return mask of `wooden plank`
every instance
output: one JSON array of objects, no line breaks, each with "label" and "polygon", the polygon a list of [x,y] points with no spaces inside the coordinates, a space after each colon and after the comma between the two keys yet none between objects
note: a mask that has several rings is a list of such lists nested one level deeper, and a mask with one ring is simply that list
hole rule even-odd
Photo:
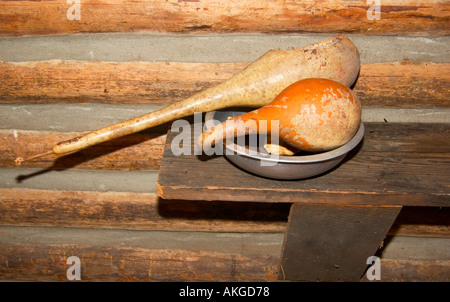
[{"label": "wooden plank", "polygon": [[[16,63],[4,62],[0,63],[0,103],[6,104],[17,103],[82,103],[89,102],[115,104],[170,104],[221,82],[246,67],[249,63],[188,63],[166,62],[120,62],[46,61]],[[450,86],[450,64],[425,63],[402,63],[362,64],[359,78],[354,86],[354,90],[364,106],[414,108],[444,107],[450,109],[450,102],[448,98]]]},{"label": "wooden plank", "polygon": [[400,211],[401,207],[367,207],[293,204],[291,210],[283,248],[281,263],[283,270],[281,278],[293,281],[359,281],[366,267],[367,258],[375,254],[388,231]]},{"label": "wooden plank", "polygon": [[248,232],[284,232],[289,210],[289,204],[264,204],[224,202],[212,202],[172,200],[162,200],[154,193],[106,192],[82,191],[44,190],[16,188],[0,188],[1,203],[0,208],[0,224],[7,225],[26,225],[35,226],[39,225],[106,228],[136,229],[147,230],[178,230]]},{"label": "wooden plank", "polygon": [[[191,234],[187,232],[154,232],[118,230],[106,230],[63,228],[51,228],[1,227],[0,262],[0,275],[3,280],[23,280],[62,281],[67,280],[67,259],[72,255],[80,258],[81,280],[88,281],[275,281],[278,271],[277,263],[279,243],[278,238],[263,238],[257,234],[250,238],[244,234],[240,235],[203,233],[199,234]],[[269,239],[265,243],[266,250],[263,254],[259,245],[265,239]],[[222,251],[216,248],[221,247]]]},{"label": "wooden plank", "polygon": [[103,1],[95,0],[83,1],[78,8],[79,16],[74,20],[74,14],[69,10],[77,7],[64,1],[46,0],[48,1],[1,1],[0,17],[3,21],[0,26],[0,34],[7,35],[95,32],[129,32],[140,31],[177,32],[264,32],[272,33],[287,32],[346,32],[370,34],[405,34],[444,35],[449,33],[449,23],[448,16],[449,4],[438,0],[404,1],[400,2],[385,0],[380,3],[380,20],[374,20],[370,17],[372,4],[362,0],[351,1],[337,0],[322,2],[287,1],[277,0],[268,2],[255,0],[240,2],[227,2],[211,0],[187,1],[169,1],[155,0],[126,2],[109,0]]},{"label": "wooden plank", "polygon": [[126,281],[163,281],[167,282],[200,281],[274,281],[276,272],[276,257],[258,256],[231,255],[220,253],[209,253],[178,250],[155,250],[120,247],[105,247],[70,245],[6,246],[0,246],[0,259],[9,266],[0,265],[0,274],[3,280],[30,281],[67,281],[67,271],[69,267],[66,263],[68,257],[72,255],[79,255],[82,262],[81,281],[109,281],[113,282]]},{"label": "wooden plank", "polygon": [[[39,225],[81,227],[137,229],[150,230],[181,230],[204,231],[240,232],[284,232],[286,227],[290,204],[286,203],[261,203],[225,201],[165,200],[157,197],[155,193],[110,192],[55,190],[46,190],[15,188],[0,188],[0,194],[2,202],[0,206],[0,224],[7,225],[26,225],[35,226]],[[403,207],[388,234],[392,236],[403,236],[438,237],[446,238],[450,236],[450,208],[408,207]]]},{"label": "wooden plank", "polygon": [[449,107],[449,103],[443,100],[449,95],[450,70],[446,64],[422,63],[412,63],[398,62],[400,63],[382,64],[362,64],[359,77],[355,85],[354,90],[364,106],[383,106],[412,108],[425,107]]},{"label": "wooden plank", "polygon": [[[159,196],[170,199],[182,199],[189,195],[189,199],[208,200],[235,200],[248,201],[347,204],[431,206],[449,206],[448,176],[450,172],[448,142],[450,133],[448,124],[427,124],[430,137],[434,136],[438,139],[432,142],[434,146],[445,146],[437,153],[426,151],[425,146],[420,141],[415,142],[414,129],[425,129],[417,125],[388,123],[367,124],[364,141],[361,146],[352,151],[338,167],[318,177],[295,181],[272,180],[252,175],[234,166],[221,156],[174,155],[171,150],[171,142],[175,134],[169,133],[161,167],[159,171],[158,188]],[[377,140],[378,129],[385,135],[393,137],[383,143],[370,143]],[[398,137],[399,132],[404,134],[405,141],[392,142],[392,138]],[[375,145],[379,146],[371,150]]]},{"label": "wooden plank", "polygon": [[95,101],[102,103],[154,104],[171,103],[187,97],[192,94],[225,80],[248,64],[228,64],[154,62],[101,62],[61,61],[52,61],[13,63],[4,62],[0,64],[1,84],[0,96],[3,102],[19,103],[23,102],[38,103],[82,103]]},{"label": "wooden plank", "polygon": [[[78,256],[81,261],[81,281],[241,281],[276,281],[278,277],[280,256],[283,234],[260,233],[190,232],[180,231],[174,232],[118,230],[114,229],[39,227],[38,226],[22,227],[0,226],[0,277],[1,281],[21,280],[44,281],[67,281],[66,273],[69,265],[65,264],[69,256]],[[381,257],[381,281],[449,281],[449,259],[431,259],[385,258]],[[394,247],[394,240],[388,248],[400,250],[408,247],[404,246]],[[360,281],[368,281],[364,274]],[[263,242],[264,249],[260,248]],[[445,249],[440,252],[445,254]]]},{"label": "wooden plank", "polygon": [[[181,173],[189,174],[192,179],[178,179],[169,182],[165,171],[163,177],[159,176],[158,195],[167,199],[218,200],[253,201],[272,202],[298,202],[312,204],[318,203],[333,204],[430,206],[449,206],[449,198],[445,185],[441,186],[431,183],[431,179],[438,177],[437,182],[443,183],[443,175],[448,175],[448,170],[442,166],[448,165],[448,160],[438,160],[439,169],[430,173],[425,170],[434,159],[422,159],[418,166],[408,169],[408,165],[415,161],[397,163],[391,166],[383,162],[387,156],[363,158],[361,162],[365,163],[366,170],[349,163],[345,163],[347,168],[342,165],[338,169],[332,171],[327,174],[317,178],[300,181],[287,182],[259,179],[233,166],[223,158],[215,158],[209,161],[202,173],[198,173],[184,161],[175,163],[170,167],[164,167],[164,170],[176,167]],[[419,187],[407,187],[408,179],[402,174],[406,172],[416,172],[409,184],[417,184]],[[424,182],[430,182],[433,188],[431,190],[427,187],[417,183],[422,179],[427,176],[431,177]],[[386,168],[392,171],[399,169],[404,170],[391,174],[386,174]],[[212,175],[205,171],[220,171],[220,175]],[[233,178],[237,182],[224,181],[223,178]],[[201,179],[202,174],[208,175],[209,179]],[[364,177],[364,181],[354,182],[359,178]],[[370,169],[372,169],[370,174],[363,174]],[[343,169],[348,169],[349,174],[344,173]],[[381,164],[374,166],[373,161]],[[369,160],[372,164],[367,164]],[[396,191],[391,190],[395,187]]]},{"label": "wooden plank", "polygon": [[447,157],[449,153],[450,148],[446,142],[450,137],[450,126],[447,124],[434,124],[425,125],[418,123],[389,123],[388,121],[384,123],[367,123],[366,128],[364,142],[362,150],[375,153],[379,152],[382,154],[399,154],[409,156],[418,156],[418,157],[430,155],[440,157]]},{"label": "wooden plank", "polygon": [[[81,151],[57,159],[55,155],[34,160],[24,164],[24,167],[35,168],[49,168],[58,170],[71,168],[126,171],[135,170],[158,170],[161,163],[166,136],[162,131],[167,127],[159,127],[97,145]],[[367,123],[367,129],[370,139],[366,139],[364,145],[364,151],[390,153],[422,156],[427,155],[445,157],[449,150],[446,142],[449,137],[449,127],[444,124],[431,125],[431,128],[418,124],[396,124],[393,128],[386,124]],[[55,143],[69,139],[82,134],[77,132],[66,133],[41,131],[5,130],[0,130],[0,168],[10,168],[15,167],[13,160],[19,156],[23,157],[41,152]]]},{"label": "wooden plank", "polygon": [[[2,280],[49,281],[62,281],[67,280],[66,274],[68,267],[66,263],[68,257],[74,254],[82,254],[83,263],[81,277],[85,281],[235,281],[240,279],[229,275],[233,268],[236,276],[236,266],[244,281],[275,281],[273,274],[277,272],[276,267],[277,259],[260,257],[248,258],[225,255],[204,255],[200,252],[192,252],[169,250],[158,250],[148,251],[144,250],[132,251],[120,247],[103,249],[99,251],[93,247],[79,246],[58,246],[26,247],[20,246],[3,246],[1,259],[7,261],[9,269],[2,267]],[[381,259],[381,282],[446,282],[450,280],[448,273],[450,266],[450,261],[442,260],[405,260]],[[251,269],[256,270],[256,266],[265,267],[271,268],[271,273],[265,273],[262,268],[260,274],[254,273],[249,277]],[[208,258],[208,272],[202,271],[203,267],[200,262],[206,263]],[[188,262],[183,262],[184,259],[195,259],[193,264]],[[218,270],[222,266],[226,267],[215,272],[210,268],[213,267]],[[365,275],[361,277],[361,281],[368,281]],[[144,267],[152,268],[145,273]],[[243,275],[241,267],[244,267],[246,271]],[[32,259],[33,252],[36,257]],[[245,266],[244,261],[249,261]],[[264,265],[263,261],[267,261]]]},{"label": "wooden plank", "polygon": [[[384,282],[450,282],[450,277],[449,273],[450,269],[450,260],[409,260],[387,259],[381,259],[380,263],[381,269],[381,281]],[[361,280],[364,281],[368,281],[364,276]]]},{"label": "wooden plank", "polygon": [[[100,144],[62,157],[52,156],[29,162],[26,167],[60,170],[72,168],[83,169],[110,170],[124,171],[143,170],[158,170],[162,156],[166,135],[160,132],[145,131]],[[27,156],[39,153],[47,148],[51,148],[55,143],[67,140],[82,134],[77,132],[62,133],[60,132],[36,131],[8,130],[0,130],[0,167],[5,168],[10,168],[14,167],[14,159],[20,156]]]},{"label": "wooden plank", "polygon": [[[449,271],[450,260],[448,252],[450,245],[450,239],[447,237],[423,237],[417,234],[415,237],[407,237],[396,235],[386,237],[383,243],[383,247],[377,252],[377,256],[381,258],[380,273],[381,281],[389,282],[428,281],[450,281],[450,269]],[[403,216],[408,215],[409,219],[416,221],[435,219],[435,223],[443,218],[442,213],[438,213],[439,208],[434,208],[434,213],[428,212],[426,208],[411,208],[407,210],[402,208]],[[403,217],[401,212],[397,220],[407,221],[407,217]],[[421,212],[423,217],[417,217]],[[365,275],[361,280],[366,281]],[[448,215],[447,217],[447,226],[448,224]]]}]

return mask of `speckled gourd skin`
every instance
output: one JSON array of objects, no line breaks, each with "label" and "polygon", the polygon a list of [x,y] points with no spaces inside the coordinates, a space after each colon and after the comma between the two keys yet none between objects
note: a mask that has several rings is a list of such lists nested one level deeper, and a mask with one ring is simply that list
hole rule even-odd
[{"label": "speckled gourd skin", "polygon": [[283,141],[297,149],[312,152],[327,151],[341,146],[348,142],[355,134],[360,126],[361,118],[361,104],[357,97],[350,88],[331,80],[310,78],[298,81],[285,88],[273,101],[265,106],[239,116],[230,119],[204,132],[198,140],[198,144],[204,147],[214,146],[217,141],[227,140],[240,135],[259,133],[265,133],[276,130]]},{"label": "speckled gourd skin", "polygon": [[223,83],[205,90],[177,103],[172,104],[166,107],[132,119],[90,132],[82,136],[56,144],[53,148],[53,152],[57,154],[70,153],[100,143],[133,133],[193,114],[197,112],[206,112],[228,107],[239,106],[260,107],[268,104],[285,88],[291,84],[302,79],[311,78],[325,78],[333,80],[346,86],[351,86],[355,81],[358,75],[360,66],[360,58],[358,50],[348,38],[342,35],[338,35],[333,38],[301,48],[290,50],[271,50],[255,61],[246,68]]}]

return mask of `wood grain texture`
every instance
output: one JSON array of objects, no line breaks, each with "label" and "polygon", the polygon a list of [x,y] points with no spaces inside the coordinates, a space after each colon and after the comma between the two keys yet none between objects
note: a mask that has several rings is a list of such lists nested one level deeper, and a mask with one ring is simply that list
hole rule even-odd
[{"label": "wood grain texture", "polygon": [[183,99],[196,92],[202,90],[227,79],[237,72],[244,68],[245,64],[218,64],[196,63],[144,62],[123,62],[119,63],[111,62],[61,61],[51,61],[15,63],[4,62],[0,64],[1,83],[0,98],[4,102],[21,103],[57,103],[61,102],[76,103],[94,102],[115,103],[152,103],[156,104],[171,103]]},{"label": "wood grain texture", "polygon": [[[160,132],[151,132],[147,131],[127,136],[97,145],[63,157],[51,156],[30,162],[26,167],[34,167],[58,170],[73,168],[82,169],[113,170],[121,171],[144,170],[158,170],[162,157],[166,135]],[[77,132],[62,133],[58,132],[36,131],[6,130],[0,130],[0,167],[14,167],[14,159],[20,156],[27,156],[43,152],[44,149],[51,148],[53,144],[73,138],[82,134]]]},{"label": "wood grain texture", "polygon": [[0,208],[0,225],[36,225],[129,229],[152,230],[214,231],[227,232],[284,232],[289,208],[288,204],[267,204],[223,202],[208,202],[159,199],[156,193],[136,193],[44,190],[13,188],[9,189],[0,188],[1,203]]},{"label": "wood grain texture", "polygon": [[[378,207],[314,205],[308,205],[296,203],[292,205],[282,253],[281,265],[283,269],[283,279],[294,281],[359,281],[364,272],[367,258],[375,254],[402,207]],[[312,229],[311,225],[316,225]]]},{"label": "wood grain texture", "polygon": [[217,252],[189,251],[179,249],[158,249],[112,246],[81,245],[73,244],[45,244],[35,245],[19,244],[15,245],[3,244],[0,247],[0,274],[3,280],[19,280],[28,281],[32,280],[47,281],[67,281],[67,258],[71,255],[79,255],[82,265],[81,279],[85,281],[171,281],[275,281],[277,272],[277,257],[262,255],[229,254]]},{"label": "wood grain texture", "polygon": [[[32,281],[67,281],[66,273],[69,266],[65,263],[70,255],[81,255],[82,267],[81,279],[85,281],[129,282],[140,281],[222,281],[226,282],[243,281],[262,281],[269,282],[277,280],[278,266],[279,257],[258,255],[232,255],[220,253],[211,253],[176,250],[155,250],[118,247],[101,247],[82,245],[58,244],[48,245],[44,244],[34,246],[23,244],[13,245],[1,245],[0,250],[0,272],[3,280]],[[450,266],[450,260],[405,260],[381,259],[382,277],[382,282],[403,282],[418,281],[428,282],[433,281],[446,282],[450,280],[448,273]],[[364,274],[360,281],[368,281]]]},{"label": "wood grain texture", "polygon": [[369,20],[367,13],[371,5],[362,0],[350,1],[341,0],[325,1],[261,1],[255,0],[226,2],[214,0],[186,1],[143,0],[130,2],[109,0],[105,1],[94,0],[82,1],[80,8],[80,20],[68,20],[67,12],[71,5],[62,0],[49,0],[45,1],[0,1],[0,17],[2,21],[0,25],[0,34],[11,35],[100,32],[123,32],[146,31],[171,32],[266,32],[270,33],[289,32],[346,32],[370,34],[411,34],[444,35],[449,33],[449,2],[436,0],[404,1],[385,0],[380,3],[381,20]]},{"label": "wood grain texture", "polygon": [[[364,140],[361,146],[350,152],[347,158],[338,167],[320,176],[299,181],[284,181],[267,179],[252,175],[236,167],[220,156],[201,156],[191,155],[173,156],[170,146],[173,134],[169,135],[166,141],[166,147],[161,167],[159,171],[158,193],[162,198],[177,199],[188,195],[189,199],[210,200],[237,200],[248,201],[346,204],[432,206],[448,206],[450,197],[448,179],[450,172],[448,143],[450,130],[448,124],[426,125],[429,137],[418,134],[426,128],[419,125],[387,123],[367,124]],[[386,139],[378,140],[377,133],[382,133]],[[436,137],[437,141],[428,141],[432,137]],[[429,146],[436,146],[436,153]],[[400,134],[404,138],[396,141]],[[439,151],[440,146],[446,146]],[[371,143],[372,140],[380,143]],[[424,140],[420,142],[421,135]]]},{"label": "wood grain texture", "polygon": [[[235,167],[221,157],[174,156],[167,154],[173,132],[166,142],[166,129],[153,129],[96,146],[59,159],[50,157],[26,163],[22,169],[11,166],[15,157],[33,154],[54,143],[82,133],[67,129],[55,132],[7,127],[0,131],[0,169],[24,171],[28,168],[59,171],[73,169],[114,180],[107,184],[115,188],[130,171],[144,172],[133,179],[148,179],[142,176],[162,168],[157,193],[171,199],[161,199],[154,190],[155,178],[151,178],[151,193],[138,193],[127,183],[114,192],[95,188],[89,191],[75,187],[54,189],[49,182],[38,188],[7,187],[3,178],[0,187],[0,280],[66,281],[67,256],[78,255],[82,262],[82,279],[88,281],[274,281],[278,279],[282,236],[287,227],[287,218],[291,201],[314,209],[343,204],[369,209],[405,205],[388,233],[392,236],[449,237],[449,124],[367,124],[365,141],[338,168],[320,177],[298,182],[274,181],[251,176]],[[140,0],[136,1],[94,0],[81,1],[81,20],[68,20],[67,11],[70,6],[65,0],[9,1],[0,0],[0,35],[6,40],[25,35],[126,32],[168,33],[171,38],[178,34],[249,33],[347,33],[398,37],[415,36],[428,46],[430,36],[443,37],[450,34],[450,2],[440,0],[381,0],[381,20],[368,20],[366,13],[370,5],[364,0],[261,1],[255,0],[226,2],[213,0],[186,1],[176,0]],[[249,65],[235,59],[225,63],[129,62],[88,61],[0,62],[0,104],[67,104],[137,105],[150,104],[161,106],[176,102],[225,80]],[[354,89],[365,107],[408,108],[450,108],[450,64],[445,60],[430,63],[421,58],[433,58],[425,48],[411,50],[426,53],[410,60],[407,52],[399,51],[401,62],[391,63],[374,55],[376,64],[364,64]],[[382,281],[449,281],[449,259],[388,259],[382,258]],[[94,59],[105,61],[106,51]],[[350,249],[355,244],[353,236],[347,242]],[[43,176],[38,172],[30,174],[32,178]],[[268,243],[262,237],[276,238]],[[335,222],[333,215],[325,223]],[[89,53],[87,60],[95,57]]]},{"label": "wood grain texture", "polygon": [[[166,140],[166,135],[160,132],[160,128],[155,132],[151,129],[88,148],[72,154],[61,157],[51,156],[34,160],[23,164],[26,168],[38,168],[59,170],[73,168],[80,169],[128,171],[137,170],[158,170],[161,164]],[[390,128],[386,125],[369,123],[367,128],[369,139],[364,140],[364,148],[375,156],[404,155],[408,157],[435,157],[445,159],[448,155],[449,150],[446,142],[449,138],[449,130],[447,125],[433,125],[429,128],[419,124],[396,124],[395,128]],[[75,137],[82,133],[74,132],[64,133],[58,132],[11,130],[0,130],[0,168],[13,168],[15,158],[39,153],[50,147],[55,143]]]},{"label": "wood grain texture", "polygon": [[[45,190],[14,188],[0,188],[1,201],[0,208],[0,225],[56,226],[96,228],[107,228],[149,230],[169,230],[231,232],[284,232],[286,227],[290,204],[286,203],[261,203],[226,201],[165,200],[157,197],[156,193],[97,192],[91,191]],[[450,237],[450,208],[412,207],[403,207],[395,222],[389,231],[389,235],[394,236]]]},{"label": "wood grain texture", "polygon": [[[449,274],[450,268],[450,260],[416,260],[382,259],[381,262],[382,272],[381,281],[394,282],[437,282],[449,282],[450,278]],[[368,281],[363,276],[362,281]]]},{"label": "wood grain texture", "polygon": [[[32,227],[0,226],[1,237],[0,254],[0,275],[3,280],[65,281],[68,267],[66,263],[69,256],[78,256],[81,261],[81,279],[85,281],[276,281],[278,277],[281,245],[282,241],[278,235],[252,233],[176,232],[138,231],[113,229],[103,230],[92,228]],[[449,259],[410,259],[381,257],[381,273],[382,281],[448,281]],[[401,249],[415,248],[410,245],[389,246],[401,254]],[[360,281],[368,281],[363,274]]]},{"label": "wood grain texture", "polygon": [[450,107],[450,102],[447,101],[450,90],[450,64],[418,63],[414,63],[398,62],[400,63],[382,64],[362,64],[359,77],[355,85],[354,90],[364,106],[383,106],[413,108],[428,107]]},{"label": "wood grain texture", "polygon": [[[98,103],[121,104],[170,104],[224,81],[247,66],[249,63],[188,63],[166,62],[125,62],[121,63],[73,61],[45,61],[16,63],[4,62],[0,63],[0,103],[25,103],[29,104],[46,103]],[[383,106],[409,108],[436,107],[450,108],[450,101],[447,96],[450,92],[450,64],[422,63],[404,63],[362,64],[359,78],[354,86],[354,90],[364,106]]]}]

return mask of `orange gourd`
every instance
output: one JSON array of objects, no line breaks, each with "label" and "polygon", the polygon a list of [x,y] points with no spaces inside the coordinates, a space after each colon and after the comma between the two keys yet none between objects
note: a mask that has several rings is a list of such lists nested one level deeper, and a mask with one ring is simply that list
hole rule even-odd
[{"label": "orange gourd", "polygon": [[[358,129],[361,121],[361,105],[358,99],[351,89],[343,85],[328,79],[312,78],[298,81],[290,85],[279,93],[272,102],[263,107],[228,120],[202,133],[198,140],[198,144],[205,148],[212,146],[218,141],[235,137],[241,135],[257,133],[267,133],[274,129],[278,129],[278,135],[283,141],[297,149],[313,152],[326,151],[339,147],[349,141],[354,135]],[[261,124],[260,121],[268,121]]]}]

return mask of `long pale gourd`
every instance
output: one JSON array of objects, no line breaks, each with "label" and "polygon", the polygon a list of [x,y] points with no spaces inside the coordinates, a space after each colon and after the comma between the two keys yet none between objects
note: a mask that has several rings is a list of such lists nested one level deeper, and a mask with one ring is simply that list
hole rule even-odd
[{"label": "long pale gourd", "polygon": [[271,102],[276,95],[289,85],[299,80],[307,78],[325,78],[333,80],[346,86],[351,86],[355,81],[359,73],[360,63],[359,52],[353,43],[346,37],[342,35],[338,35],[330,39],[293,50],[270,50],[258,59],[223,83],[205,90],[186,99],[163,108],[135,118],[96,130],[75,138],[55,144],[52,149],[46,152],[31,156],[25,159],[21,158],[16,159],[16,164],[49,154],[63,154],[70,153],[110,140],[133,133],[199,112],[206,112],[228,107],[238,106],[261,107]]}]

